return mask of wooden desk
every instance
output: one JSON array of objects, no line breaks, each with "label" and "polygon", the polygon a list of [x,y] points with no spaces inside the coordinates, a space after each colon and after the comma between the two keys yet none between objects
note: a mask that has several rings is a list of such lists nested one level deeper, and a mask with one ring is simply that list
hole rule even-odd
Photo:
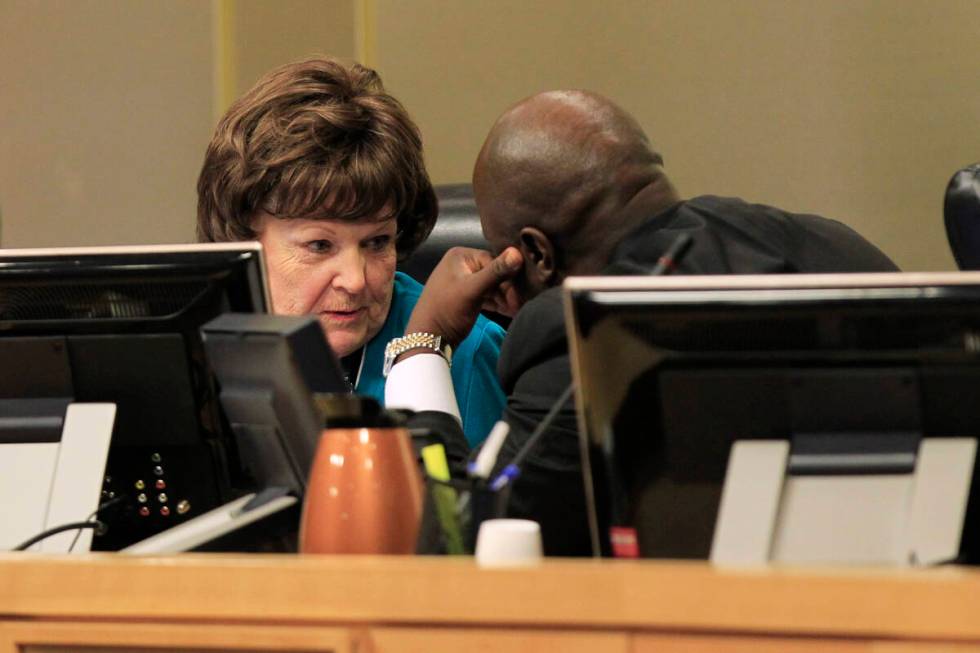
[{"label": "wooden desk", "polygon": [[129,558],[107,554],[56,558],[11,554],[0,556],[0,652],[60,653],[84,648],[89,653],[132,651],[330,651],[339,653],[540,652],[689,653],[695,651],[789,653],[834,650],[884,653],[980,651],[980,571],[953,568],[921,571],[716,570],[704,564],[609,561],[550,561],[531,569],[480,570],[469,559],[194,555],[153,558]]}]

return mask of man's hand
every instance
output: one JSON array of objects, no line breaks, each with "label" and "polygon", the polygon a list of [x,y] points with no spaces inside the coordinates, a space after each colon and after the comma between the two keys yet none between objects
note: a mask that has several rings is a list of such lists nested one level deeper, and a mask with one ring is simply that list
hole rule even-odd
[{"label": "man's hand", "polygon": [[414,309],[405,333],[424,332],[443,336],[455,348],[468,335],[482,308],[513,317],[520,306],[520,300],[511,280],[523,266],[523,258],[515,247],[506,248],[496,259],[489,252],[456,246],[448,251],[430,275],[420,298]]}]

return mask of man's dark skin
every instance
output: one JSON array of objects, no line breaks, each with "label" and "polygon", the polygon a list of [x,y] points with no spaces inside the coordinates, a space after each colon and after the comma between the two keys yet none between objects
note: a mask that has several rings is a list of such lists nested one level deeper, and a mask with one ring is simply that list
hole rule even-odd
[{"label": "man's dark skin", "polygon": [[[536,95],[511,108],[493,126],[474,166],[474,189],[484,235],[494,253],[458,247],[449,251],[430,276],[405,331],[440,334],[455,347],[471,329],[481,307],[514,317],[521,306],[571,275],[595,274],[603,269],[615,245],[640,223],[678,203],[679,197],[662,170],[662,162],[633,118],[604,98],[584,91],[558,91]],[[535,453],[544,458],[527,462],[539,472],[522,478],[508,506],[509,515],[529,517],[541,522],[547,554],[586,555],[590,552],[574,410],[567,404]],[[501,378],[509,403],[502,418],[512,425],[512,436],[500,454],[503,461],[511,459],[541,416],[536,408],[528,409],[527,399],[550,406],[570,377],[563,325],[552,323],[539,333],[545,341],[554,342],[565,353],[520,379],[520,400],[514,405],[514,379]],[[554,497],[545,507],[528,505],[527,498]],[[418,425],[440,430],[440,425],[422,421]],[[425,355],[422,350],[412,350],[401,356]]]},{"label": "man's dark skin", "polygon": [[[777,208],[708,195],[682,200],[663,171],[662,161],[635,120],[619,107],[599,95],[578,91],[558,91],[535,95],[512,108],[495,123],[476,161],[473,183],[484,234],[493,252],[459,248],[451,249],[432,273],[408,323],[407,331],[440,334],[455,346],[470,330],[481,307],[516,317],[501,348],[497,374],[508,399],[502,417],[511,428],[497,463],[513,460],[572,381],[564,315],[557,287],[570,275],[646,274],[682,233],[691,237],[691,247],[677,268],[678,274],[778,274],[800,272],[877,272],[897,270],[889,258],[846,225],[818,216],[789,213]],[[510,515],[539,521],[547,555],[585,555],[596,550],[598,530],[588,528],[577,419],[571,405],[562,406],[522,463],[520,476],[513,482],[507,508]],[[449,443],[459,440],[455,422],[431,427]],[[421,355],[419,349],[402,356]]]},{"label": "man's dark skin", "polygon": [[441,333],[454,346],[468,333],[482,307],[513,316],[521,305],[546,289],[560,284],[566,276],[596,274],[604,267],[615,244],[642,221],[669,208],[681,200],[663,170],[661,158],[633,118],[601,96],[582,91],[553,91],[530,97],[503,114],[490,131],[475,164],[473,183],[484,235],[495,255],[468,248],[452,248],[432,273],[407,326],[407,332]]}]

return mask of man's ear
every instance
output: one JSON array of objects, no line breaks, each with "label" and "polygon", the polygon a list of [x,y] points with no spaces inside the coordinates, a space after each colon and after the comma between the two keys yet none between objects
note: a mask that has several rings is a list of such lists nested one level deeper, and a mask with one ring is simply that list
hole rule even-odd
[{"label": "man's ear", "polygon": [[557,275],[555,252],[553,243],[542,231],[534,227],[523,227],[519,234],[519,248],[525,260],[525,268],[534,281],[543,286],[548,286],[553,283]]}]

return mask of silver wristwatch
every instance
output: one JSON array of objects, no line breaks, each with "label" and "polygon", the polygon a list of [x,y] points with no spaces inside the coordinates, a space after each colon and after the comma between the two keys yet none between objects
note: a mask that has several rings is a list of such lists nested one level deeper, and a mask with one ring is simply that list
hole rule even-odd
[{"label": "silver wristwatch", "polygon": [[384,351],[383,376],[387,377],[397,357],[403,353],[415,349],[425,349],[440,354],[451,366],[452,348],[441,336],[428,333],[417,332],[407,334],[389,341]]}]

